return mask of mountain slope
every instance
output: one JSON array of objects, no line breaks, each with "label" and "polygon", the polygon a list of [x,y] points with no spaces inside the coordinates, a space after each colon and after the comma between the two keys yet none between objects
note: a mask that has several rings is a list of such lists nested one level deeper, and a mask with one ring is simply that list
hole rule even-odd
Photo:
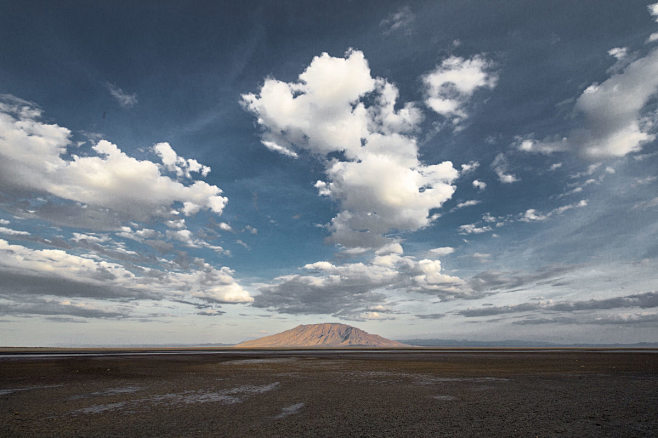
[{"label": "mountain slope", "polygon": [[241,343],[234,346],[238,348],[266,348],[289,347],[375,347],[392,348],[407,347],[407,345],[394,341],[386,339],[380,336],[371,334],[352,326],[336,323],[325,323],[321,324],[300,325],[292,329],[273,335]]}]

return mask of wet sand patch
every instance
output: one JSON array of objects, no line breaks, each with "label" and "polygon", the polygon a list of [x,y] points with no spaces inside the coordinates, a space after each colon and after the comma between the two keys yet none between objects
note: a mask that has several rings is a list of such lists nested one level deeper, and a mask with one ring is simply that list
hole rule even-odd
[{"label": "wet sand patch", "polygon": [[440,394],[442,395],[435,395],[431,398],[438,400],[445,401],[453,401],[457,400],[457,398],[451,395],[446,395]]},{"label": "wet sand patch", "polygon": [[107,411],[111,411],[123,408],[128,402],[115,402],[117,403],[112,403],[99,405],[95,405],[80,409],[71,413],[75,414],[97,414],[102,413]]},{"label": "wet sand patch", "polygon": [[279,419],[284,418],[288,416],[296,414],[304,407],[305,403],[301,402],[303,403],[298,403],[285,407],[281,409],[281,413],[274,417],[275,419]]},{"label": "wet sand patch", "polygon": [[94,414],[111,410],[125,409],[137,410],[144,409],[148,406],[157,405],[171,405],[213,403],[219,403],[227,405],[241,403],[248,397],[255,394],[262,394],[274,390],[279,386],[279,381],[274,383],[263,385],[246,385],[219,391],[187,391],[180,393],[167,393],[144,398],[135,399],[122,402],[89,406],[72,412],[74,414]]},{"label": "wet sand patch", "polygon": [[117,395],[134,393],[142,389],[141,387],[129,386],[125,387],[110,388],[102,391],[97,391],[86,394],[82,394],[73,396],[68,399],[70,400],[75,400],[88,398],[99,397],[109,397]]},{"label": "wet sand patch", "polygon": [[293,362],[297,360],[296,358],[261,358],[259,359],[246,359],[230,360],[221,363],[224,365],[250,365],[269,364],[288,363]]},{"label": "wet sand patch", "polygon": [[33,386],[18,388],[14,388],[0,389],[0,396],[8,395],[13,394],[18,392],[38,390],[41,389],[55,388],[63,386],[64,385],[58,384],[56,385],[51,385]]}]

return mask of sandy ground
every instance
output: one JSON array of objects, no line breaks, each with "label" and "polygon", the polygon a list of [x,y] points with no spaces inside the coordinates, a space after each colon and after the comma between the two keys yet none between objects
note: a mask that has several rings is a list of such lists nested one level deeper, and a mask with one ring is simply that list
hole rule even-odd
[{"label": "sandy ground", "polygon": [[0,359],[0,436],[110,436],[133,437],[194,436],[284,437],[311,436],[329,437],[526,436],[658,436],[658,353],[532,352],[410,352],[402,354],[280,353],[273,355],[202,355]]}]

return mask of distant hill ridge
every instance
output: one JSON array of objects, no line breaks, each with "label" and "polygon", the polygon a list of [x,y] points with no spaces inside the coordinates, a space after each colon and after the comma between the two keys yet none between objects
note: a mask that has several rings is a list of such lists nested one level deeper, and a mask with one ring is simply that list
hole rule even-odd
[{"label": "distant hill ridge", "polygon": [[360,329],[345,324],[335,323],[323,323],[319,324],[300,325],[292,329],[273,335],[244,342],[234,346],[238,348],[273,348],[296,347],[375,347],[390,348],[407,347],[408,345],[366,332]]}]

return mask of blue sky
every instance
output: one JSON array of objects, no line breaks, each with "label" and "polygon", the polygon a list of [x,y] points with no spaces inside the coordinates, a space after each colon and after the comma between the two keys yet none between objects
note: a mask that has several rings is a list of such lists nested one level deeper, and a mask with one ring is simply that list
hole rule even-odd
[{"label": "blue sky", "polygon": [[658,334],[658,140],[658,5],[645,1],[611,2],[241,2],[168,2],[79,2],[3,2],[0,8],[0,345],[49,345],[236,342],[308,323],[339,320],[391,338],[523,339],[566,343],[655,341]]}]

